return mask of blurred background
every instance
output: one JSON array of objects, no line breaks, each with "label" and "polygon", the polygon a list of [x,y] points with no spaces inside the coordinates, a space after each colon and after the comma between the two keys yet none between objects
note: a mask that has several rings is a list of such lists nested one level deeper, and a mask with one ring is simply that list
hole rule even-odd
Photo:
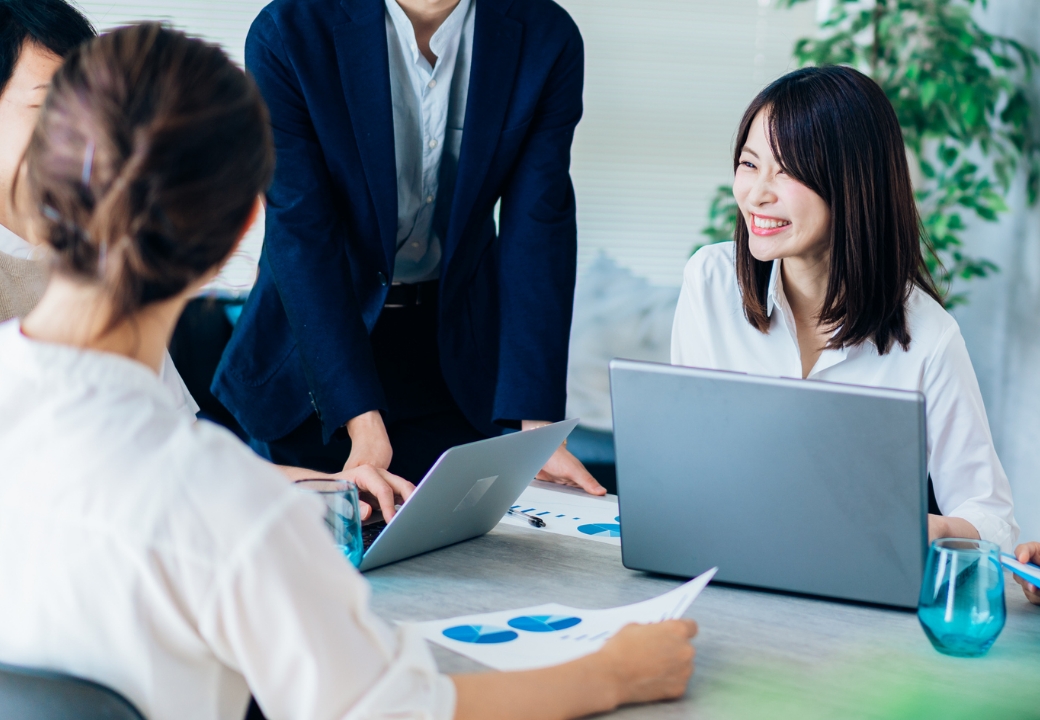
[{"label": "blurred background", "polygon": [[[725,229],[725,218],[710,210],[718,188],[732,178],[732,140],[743,109],[764,85],[802,63],[794,56],[798,40],[831,37],[843,28],[825,24],[840,11],[851,17],[886,7],[885,1],[784,0],[558,0],[576,19],[586,42],[585,116],[575,136],[573,171],[578,200],[579,270],[569,378],[569,415],[583,418],[583,432],[571,444],[598,475],[611,475],[613,458],[606,361],[616,356],[667,362],[672,316],[684,265],[692,250]],[[963,300],[952,309],[964,333],[981,386],[998,450],[1012,483],[1023,538],[1040,539],[1040,211],[1030,199],[1028,151],[1002,184],[997,182],[982,210],[971,207],[971,197],[986,199],[977,186],[965,187],[954,253],[987,261],[981,265],[955,264],[950,292]],[[207,378],[235,319],[235,303],[249,292],[263,238],[260,222],[220,278],[184,318],[173,348],[184,377],[206,412],[227,421],[208,393]],[[248,27],[265,0],[166,0],[161,4],[123,0],[80,0],[79,4],[99,30],[143,19],[158,19],[221,44],[240,63]],[[933,0],[909,5],[943,7],[978,27],[980,43],[991,33],[1040,49],[1040,3],[1035,0],[990,0],[986,6],[964,0]],[[1013,68],[1005,72],[1007,95],[999,104],[1018,91],[1028,104],[1020,128],[1030,138],[1040,136],[1040,75]],[[887,77],[889,94],[930,98],[923,80],[913,73]],[[991,162],[969,141],[959,162],[976,163],[984,180]],[[984,68],[1000,75],[1001,68],[980,49],[968,47]],[[907,33],[926,23],[912,13],[901,20]],[[934,139],[918,159],[928,160],[942,142]],[[961,114],[971,114],[970,97],[959,105]],[[940,87],[939,102],[951,91]]]}]

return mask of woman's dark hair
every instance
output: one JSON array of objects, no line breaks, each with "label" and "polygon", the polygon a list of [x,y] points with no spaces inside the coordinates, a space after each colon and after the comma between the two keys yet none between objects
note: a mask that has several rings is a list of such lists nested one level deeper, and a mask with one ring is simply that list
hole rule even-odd
[{"label": "woman's dark hair", "polygon": [[[888,352],[894,340],[906,350],[911,340],[907,324],[906,303],[915,285],[937,301],[942,299],[927,270],[921,247],[923,232],[911,182],[901,131],[894,109],[881,88],[872,79],[848,67],[830,66],[799,69],[780,78],[764,89],[745,111],[735,140],[734,172],[755,118],[763,112],[769,144],[778,163],[787,174],[820,195],[831,211],[831,248],[828,290],[819,318],[820,326],[836,328],[828,348],[851,347],[871,339],[881,355]],[[737,273],[747,320],[760,331],[768,332],[767,296],[772,264],[755,259],[748,248],[749,232],[743,215],[739,213],[735,235]]]},{"label": "woman's dark hair", "polygon": [[255,83],[217,47],[154,23],[120,28],[74,50],[54,78],[26,154],[30,192],[40,215],[40,234],[54,249],[55,271],[75,279],[104,285],[113,302],[112,325],[151,303],[174,297],[229,257],[254,208],[258,196],[271,182],[275,154],[266,106]]},{"label": "woman's dark hair", "polygon": [[4,92],[26,43],[33,43],[61,58],[65,57],[74,47],[95,37],[96,32],[88,20],[73,6],[63,0],[0,0],[0,95]]}]

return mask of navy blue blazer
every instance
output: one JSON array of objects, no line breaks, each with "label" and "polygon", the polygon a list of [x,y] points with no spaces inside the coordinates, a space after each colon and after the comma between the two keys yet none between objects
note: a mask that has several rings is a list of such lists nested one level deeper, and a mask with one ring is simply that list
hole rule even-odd
[{"label": "navy blue blazer", "polygon": [[[277,153],[277,170],[267,198],[266,237],[257,280],[217,371],[212,390],[252,437],[269,442],[284,436],[317,411],[326,441],[351,418],[374,409],[387,410],[368,337],[381,311],[394,267],[397,217],[396,163],[383,0],[275,0],[254,20],[246,43],[246,62],[269,106]],[[584,54],[580,31],[564,10],[550,0],[476,0],[473,58],[457,181],[443,248],[440,291],[439,352],[445,381],[468,421],[487,434],[499,434],[502,425],[525,419],[562,420],[565,410],[567,356],[576,269],[576,206],[569,170],[573,133],[582,113]],[[500,221],[497,234],[492,209],[501,198]]]}]

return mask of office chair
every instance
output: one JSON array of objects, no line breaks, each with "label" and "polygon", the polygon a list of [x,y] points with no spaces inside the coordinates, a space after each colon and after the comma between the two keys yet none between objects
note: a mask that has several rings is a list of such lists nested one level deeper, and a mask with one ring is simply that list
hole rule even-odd
[{"label": "office chair", "polygon": [[59,673],[0,664],[0,717],[4,720],[144,720],[143,716],[125,699],[114,691],[94,682]]}]

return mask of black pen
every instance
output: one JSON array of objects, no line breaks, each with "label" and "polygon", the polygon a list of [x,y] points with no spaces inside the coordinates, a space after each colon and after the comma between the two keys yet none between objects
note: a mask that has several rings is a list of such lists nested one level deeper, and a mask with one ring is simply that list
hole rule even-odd
[{"label": "black pen", "polygon": [[545,521],[540,518],[512,508],[507,511],[509,515],[526,518],[532,526],[539,528],[544,528],[546,525]]}]

